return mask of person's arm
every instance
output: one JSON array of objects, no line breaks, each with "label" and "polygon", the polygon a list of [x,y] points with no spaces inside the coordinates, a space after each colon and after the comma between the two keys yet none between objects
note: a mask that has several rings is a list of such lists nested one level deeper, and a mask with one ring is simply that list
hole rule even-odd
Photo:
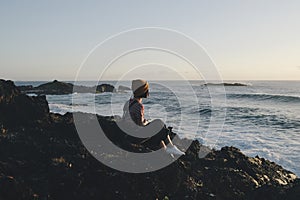
[{"label": "person's arm", "polygon": [[148,120],[144,118],[144,107],[141,103],[140,108],[140,115],[139,113],[140,118],[139,121],[140,121],[142,126],[145,126],[149,124],[149,121]]},{"label": "person's arm", "polygon": [[137,103],[133,105],[132,105],[130,109],[131,117],[136,124],[140,126],[146,126],[148,123],[146,119],[144,117],[144,107],[141,103]]},{"label": "person's arm", "polygon": [[150,122],[148,120],[144,119],[143,124],[145,126],[149,124]]},{"label": "person's arm", "polygon": [[142,104],[141,109],[141,113],[140,113],[142,125],[145,126],[149,123],[144,117],[144,107]]}]

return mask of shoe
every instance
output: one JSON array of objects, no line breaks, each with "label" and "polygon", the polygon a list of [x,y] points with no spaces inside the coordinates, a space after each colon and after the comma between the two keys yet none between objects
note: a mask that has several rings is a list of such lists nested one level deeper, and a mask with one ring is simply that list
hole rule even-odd
[{"label": "shoe", "polygon": [[174,155],[185,155],[185,152],[183,152],[180,150],[174,145],[170,147],[167,147],[166,152],[167,152]]}]

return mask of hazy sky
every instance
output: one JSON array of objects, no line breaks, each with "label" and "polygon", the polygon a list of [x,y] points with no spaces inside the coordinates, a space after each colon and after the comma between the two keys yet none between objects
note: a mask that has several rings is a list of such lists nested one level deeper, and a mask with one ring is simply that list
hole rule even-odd
[{"label": "hazy sky", "polygon": [[[197,0],[193,1],[156,0],[146,1],[137,0],[103,1],[53,1],[12,1],[1,0],[0,5],[0,78],[16,80],[73,80],[80,65],[91,49],[108,37],[119,32],[138,27],[162,27],[177,30],[193,38],[203,46],[216,64],[223,79],[236,80],[300,80],[300,1],[284,0],[280,1],[274,0],[235,0],[217,1],[209,0],[201,1]],[[194,78],[192,71],[182,69],[187,78]],[[157,79],[165,79],[157,73],[153,76]],[[143,73],[135,75],[143,78]]]}]

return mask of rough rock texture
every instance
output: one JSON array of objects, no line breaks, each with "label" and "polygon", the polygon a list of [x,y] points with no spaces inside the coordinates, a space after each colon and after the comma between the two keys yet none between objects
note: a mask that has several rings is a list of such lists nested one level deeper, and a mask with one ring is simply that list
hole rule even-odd
[{"label": "rough rock texture", "polygon": [[73,92],[82,93],[95,93],[110,92],[114,92],[115,90],[114,86],[107,84],[103,84],[96,86],[90,87],[84,86],[80,86],[69,83],[57,81],[57,80],[52,81],[54,82],[50,82],[43,84],[42,84],[36,87],[30,86],[18,86],[18,89],[23,93],[34,93],[38,94],[55,95],[72,94]]},{"label": "rough rock texture", "polygon": [[37,122],[44,123],[48,123],[49,119],[49,109],[48,104],[46,100],[46,96],[29,96],[22,94],[12,81],[5,81],[0,79],[0,125],[7,127],[14,127],[20,125],[32,125]]},{"label": "rough rock texture", "polygon": [[98,85],[96,88],[96,91],[101,93],[102,92],[115,92],[115,90],[114,86],[113,86],[109,84],[100,84],[102,85]]},{"label": "rough rock texture", "polygon": [[[220,150],[211,150],[209,154],[203,158],[199,158],[199,152],[206,148],[197,141],[193,141],[186,154],[165,168],[150,173],[138,174],[133,174],[117,171],[106,166],[95,159],[92,155],[82,144],[75,127],[72,112],[62,115],[50,113],[44,106],[48,106],[45,100],[41,98],[32,98],[21,94],[11,81],[0,81],[0,196],[0,200],[26,199],[114,199],[229,199],[299,199],[300,191],[300,181],[293,173],[284,169],[273,162],[257,157],[253,158],[245,156],[240,150],[234,147],[225,147]],[[135,152],[148,149],[142,145],[132,145],[122,137],[116,137],[122,134],[116,125],[117,117],[112,117],[97,116],[98,121],[105,130],[107,135],[116,145],[125,146]],[[25,116],[27,106],[31,106],[31,113],[41,113],[42,119],[47,116],[47,123],[42,120],[35,119],[34,125],[25,118],[20,118],[16,124],[13,117],[21,113]],[[93,115],[81,113],[84,118],[81,122],[89,128]],[[180,143],[187,141],[183,138],[178,145],[181,149]],[[106,155],[110,157],[119,155]],[[24,101],[18,101],[19,97]],[[32,106],[35,102],[36,106]]]}]

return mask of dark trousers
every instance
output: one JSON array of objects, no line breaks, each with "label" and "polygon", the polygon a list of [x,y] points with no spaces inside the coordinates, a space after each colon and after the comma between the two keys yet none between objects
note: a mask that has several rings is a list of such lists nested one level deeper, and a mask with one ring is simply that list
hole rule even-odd
[{"label": "dark trousers", "polygon": [[[166,126],[163,122],[162,120],[156,119],[155,119],[145,126],[141,127],[135,127],[135,129],[129,130],[126,127],[126,132],[122,131],[124,135],[124,139],[131,144],[140,146],[151,149],[152,150],[157,150],[161,148],[161,141],[164,141],[166,145],[170,142],[167,138],[168,134],[172,140],[175,134],[172,133]],[[140,136],[142,137],[135,137],[136,135]],[[133,136],[129,133],[133,133],[134,132]],[[145,135],[149,136],[150,137],[145,137]]]}]

